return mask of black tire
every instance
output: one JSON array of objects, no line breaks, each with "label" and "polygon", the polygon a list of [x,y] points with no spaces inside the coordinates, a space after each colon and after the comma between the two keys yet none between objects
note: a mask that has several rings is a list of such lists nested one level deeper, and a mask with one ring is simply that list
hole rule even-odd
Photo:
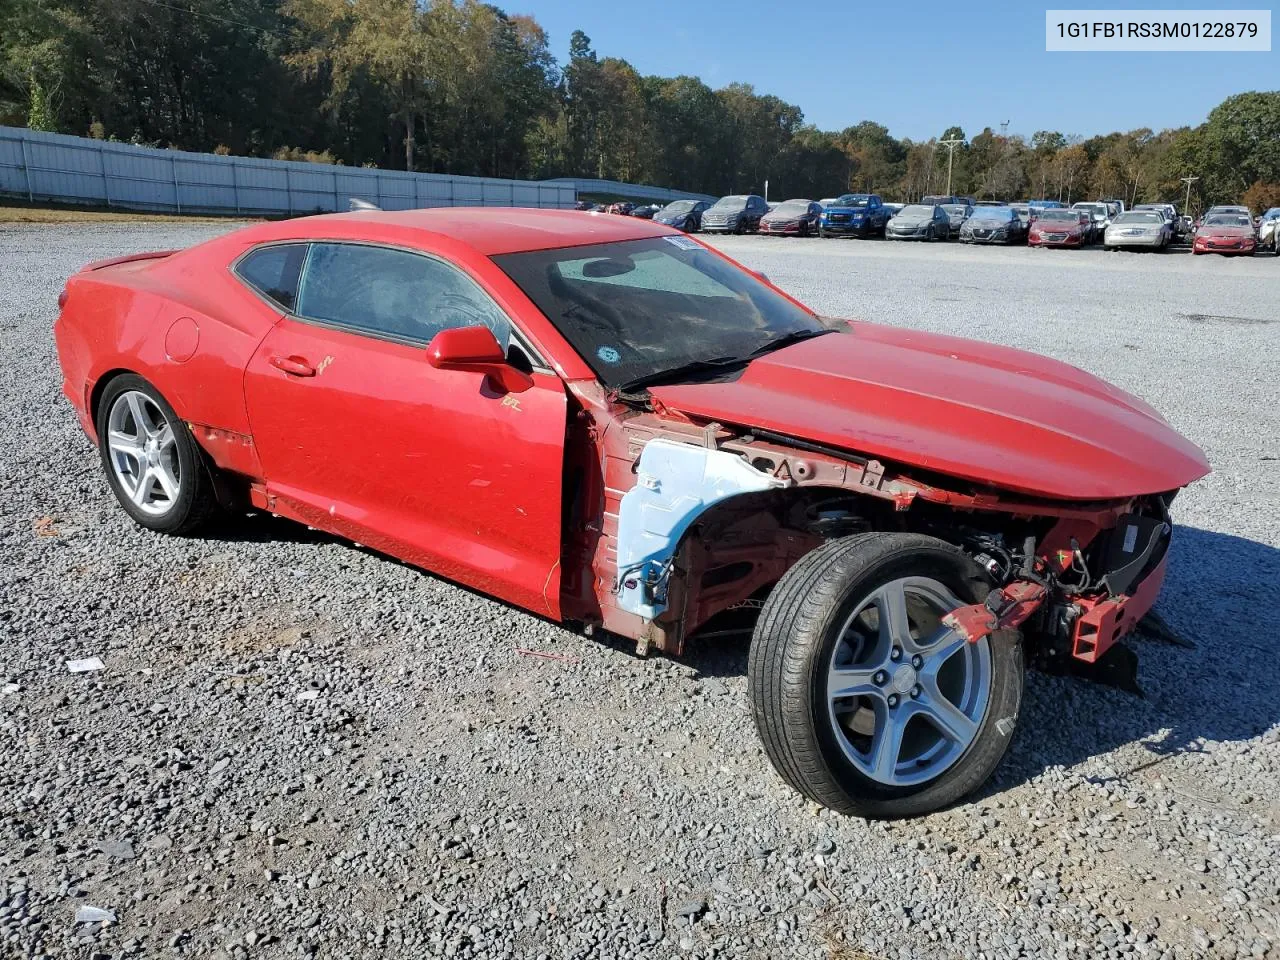
[{"label": "black tire", "polygon": [[867,777],[848,760],[841,749],[826,703],[826,674],[846,619],[873,590],[903,576],[927,576],[948,587],[961,602],[982,602],[991,587],[981,570],[957,548],[937,539],[917,534],[867,533],[830,541],[807,555],[784,575],[764,605],[751,642],[748,675],[753,717],[766,752],[779,775],[804,796],[839,813],[874,818],[896,818],[922,815],[955,803],[982,785],[996,769],[1009,747],[1018,719],[1025,671],[1018,630],[998,631],[990,636],[991,684],[986,710],[974,738],[960,758],[934,778],[912,786],[891,786]]},{"label": "black tire", "polygon": [[[96,420],[100,457],[109,485],[122,507],[137,524],[149,530],[178,535],[185,535],[198,531],[218,510],[210,464],[192,437],[187,426],[161,394],[146,380],[134,374],[125,374],[116,377],[107,384],[98,404]],[[132,501],[119,479],[113,466],[107,440],[109,414],[115,401],[123,394],[134,390],[147,396],[162,413],[173,432],[180,477],[178,494],[165,512],[158,516],[144,511]]]}]

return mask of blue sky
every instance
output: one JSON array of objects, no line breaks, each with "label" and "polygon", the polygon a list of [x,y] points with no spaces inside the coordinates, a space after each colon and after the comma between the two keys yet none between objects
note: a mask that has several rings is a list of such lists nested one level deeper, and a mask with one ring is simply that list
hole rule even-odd
[{"label": "blue sky", "polygon": [[[1045,9],[1094,9],[1100,5],[1068,0],[1038,4],[1007,0],[988,2],[906,0],[890,3],[855,0],[795,0],[789,4],[756,0],[597,0],[497,0],[510,13],[531,13],[548,32],[555,56],[565,62],[572,30],[585,30],[599,55],[623,57],[645,74],[698,76],[713,88],[741,80],[803,108],[807,121],[833,131],[867,118],[885,124],[895,136],[925,140],[957,122],[969,136],[1008,119],[1010,132],[1028,136],[1039,128],[1088,135],[1147,126],[1157,129],[1201,123],[1212,108],[1232,93],[1280,88],[1280,52],[1266,53],[1049,53],[1045,51]],[[1162,0],[1157,9],[1263,9],[1271,0],[1226,2]],[[1109,9],[1145,9],[1153,4],[1112,0]]]}]

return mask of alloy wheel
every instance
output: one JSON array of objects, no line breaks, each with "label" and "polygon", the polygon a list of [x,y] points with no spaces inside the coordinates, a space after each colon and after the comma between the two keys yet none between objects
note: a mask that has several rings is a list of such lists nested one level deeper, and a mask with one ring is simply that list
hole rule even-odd
[{"label": "alloy wheel", "polygon": [[974,643],[942,623],[943,616],[964,605],[947,587],[928,577],[906,577],[889,582],[861,600],[843,626],[828,669],[827,696],[829,717],[843,754],[861,773],[882,784],[894,787],[912,787],[940,776],[963,756],[978,734],[988,707],[992,684],[992,656],[987,638]]},{"label": "alloy wheel", "polygon": [[106,443],[113,472],[124,493],[138,509],[150,515],[159,517],[169,512],[177,501],[181,488],[181,470],[173,427],[153,399],[141,391],[129,390],[116,398],[108,414]]}]

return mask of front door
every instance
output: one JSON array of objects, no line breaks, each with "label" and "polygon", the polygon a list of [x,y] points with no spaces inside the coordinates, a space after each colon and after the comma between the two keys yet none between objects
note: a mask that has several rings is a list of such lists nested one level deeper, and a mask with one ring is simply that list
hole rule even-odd
[{"label": "front door", "polygon": [[562,382],[554,374],[534,371],[532,388],[507,394],[481,374],[436,369],[427,362],[425,346],[441,328],[479,323],[488,326],[505,346],[511,334],[510,319],[473,281],[452,265],[425,255],[364,244],[314,243],[303,270],[295,314],[283,317],[260,345],[245,374],[245,400],[269,495],[283,512],[543,614],[558,618],[561,488],[567,403]]}]

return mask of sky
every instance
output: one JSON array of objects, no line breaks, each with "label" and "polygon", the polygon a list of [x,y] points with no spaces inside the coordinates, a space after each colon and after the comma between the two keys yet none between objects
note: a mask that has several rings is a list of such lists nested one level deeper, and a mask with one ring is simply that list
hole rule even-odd
[{"label": "sky", "polygon": [[[1099,4],[1068,0],[1045,5],[1009,0],[975,3],[964,0],[897,0],[891,3],[854,0],[798,0],[786,4],[759,0],[597,0],[497,0],[508,13],[529,13],[547,30],[554,54],[565,63],[574,29],[586,31],[598,55],[625,58],[643,74],[697,76],[714,89],[739,80],[802,108],[807,121],[825,130],[840,130],[867,118],[886,125],[894,136],[925,140],[956,123],[970,136],[1008,120],[1008,133],[1028,136],[1041,128],[1085,136],[1148,127],[1155,129],[1199,124],[1227,96],[1249,90],[1280,89],[1280,56],[1273,37],[1272,52],[1198,53],[1050,53],[1045,51],[1045,9],[1097,9]],[[1156,9],[1269,9],[1270,0],[1229,2],[1163,0]],[[1147,9],[1153,4],[1112,0],[1109,9]]]}]

